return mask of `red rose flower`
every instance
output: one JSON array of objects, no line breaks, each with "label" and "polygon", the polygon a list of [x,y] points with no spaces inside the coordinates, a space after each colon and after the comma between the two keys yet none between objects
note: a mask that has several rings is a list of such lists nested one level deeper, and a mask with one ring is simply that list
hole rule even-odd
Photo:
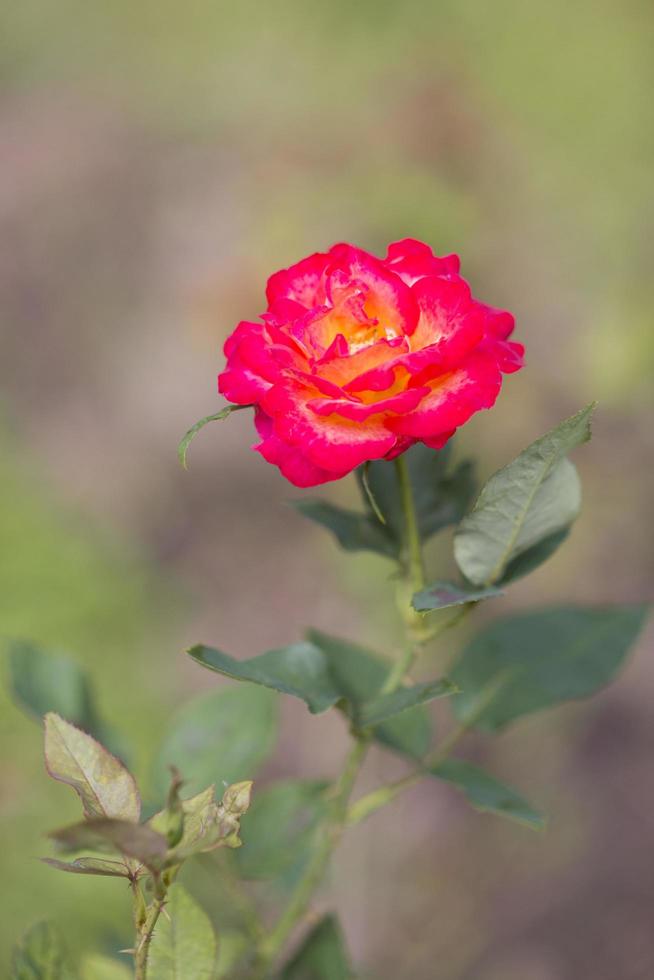
[{"label": "red rose flower", "polygon": [[476,411],[493,406],[500,389],[502,373],[520,369],[524,347],[507,339],[514,329],[514,316],[474,300],[467,283],[459,274],[458,256],[436,257],[427,245],[408,239],[390,245],[384,261],[348,244],[337,244],[326,253],[317,253],[270,277],[267,289],[268,308],[258,323],[242,321],[225,343],[227,366],[218,378],[219,390],[231,403],[255,405],[255,422],[261,441],[254,448],[294,485],[305,487],[339,479],[367,460],[396,457],[418,440],[438,450]]}]

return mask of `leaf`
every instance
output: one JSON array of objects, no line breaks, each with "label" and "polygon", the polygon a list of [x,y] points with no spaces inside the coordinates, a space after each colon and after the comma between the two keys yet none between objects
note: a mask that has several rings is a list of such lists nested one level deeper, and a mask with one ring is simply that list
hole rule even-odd
[{"label": "leaf", "polygon": [[417,593],[412,598],[411,603],[416,612],[426,612],[480,601],[503,595],[502,591],[496,588],[472,588],[445,581],[438,581],[433,583],[425,589]]},{"label": "leaf", "polygon": [[438,679],[401,688],[394,692],[374,699],[361,705],[358,714],[358,723],[363,727],[373,727],[383,723],[409,709],[436,699],[458,693],[458,688],[453,683],[446,679]]},{"label": "leaf", "polygon": [[200,645],[191,648],[188,653],[199,664],[233,679],[261,685],[304,700],[312,713],[320,713],[333,706],[341,696],[330,677],[326,658],[322,651],[312,643],[302,642],[268,652],[248,660],[237,660],[216,649]]},{"label": "leaf", "polygon": [[117,754],[123,754],[123,747],[119,739],[99,717],[94,702],[88,676],[74,660],[65,656],[48,652],[28,642],[14,640],[9,643],[8,650],[9,679],[12,695],[15,701],[26,713],[40,721],[45,714],[52,711],[86,731]]},{"label": "leaf", "polygon": [[397,544],[393,537],[374,515],[360,513],[339,507],[318,499],[301,499],[292,502],[294,507],[304,516],[332,532],[341,546],[348,551],[371,551],[394,559],[397,554]]},{"label": "leaf", "polygon": [[[333,637],[316,630],[309,630],[308,639],[321,649],[328,659],[330,673],[337,688],[350,703],[353,720],[357,721],[357,713],[361,705],[378,693],[387,677],[391,666],[371,652],[356,644]],[[373,735],[376,740],[397,751],[412,758],[421,758],[430,747],[432,734],[429,715],[422,706],[417,706],[374,728]]]},{"label": "leaf", "polygon": [[[448,476],[447,470],[451,454],[450,443],[440,451],[433,450],[421,443],[417,443],[404,454],[408,465],[420,535],[424,541],[448,525],[457,523],[466,511],[475,493],[475,482],[472,464],[464,461]],[[395,464],[391,461],[372,461],[367,468],[367,478],[371,493],[386,520],[386,532],[395,543],[395,554],[399,554],[404,536],[404,517]],[[362,472],[360,468],[356,472],[368,514],[375,520],[375,516],[362,483]]]},{"label": "leaf", "polygon": [[277,729],[275,697],[264,688],[248,685],[219,689],[186,702],[174,715],[157,757],[154,773],[156,785],[164,792],[168,781],[168,767],[173,764],[180,770],[190,791],[197,792],[211,784],[221,785],[252,777],[273,748]]},{"label": "leaf", "polygon": [[432,775],[455,786],[463,792],[474,809],[504,817],[526,825],[539,831],[545,827],[545,818],[531,807],[516,791],[504,785],[482,770],[465,761],[457,759],[449,759],[429,769]]},{"label": "leaf", "polygon": [[[604,686],[613,678],[638,635],[646,616],[646,606],[640,605],[606,608],[553,608],[497,621],[475,637],[464,651],[451,672],[451,678],[463,692],[453,698],[453,705],[457,717],[464,721],[475,715],[474,726],[490,731],[498,729],[521,716],[565,701],[589,696]],[[505,678],[492,699],[481,712],[477,712],[478,699],[485,688],[504,673]]]},{"label": "leaf", "polygon": [[171,887],[166,908],[168,915],[160,918],[151,943],[148,961],[148,975],[157,980],[211,980],[214,974],[216,958],[216,941],[212,925],[207,915],[180,884],[176,883]]},{"label": "leaf", "polygon": [[31,927],[13,951],[11,980],[72,980],[72,975],[69,971],[61,938],[58,932],[50,923],[40,922]]},{"label": "leaf", "polygon": [[67,657],[45,653],[33,644],[23,641],[11,641],[8,650],[9,675],[13,697],[19,705],[39,720],[50,711],[55,711],[72,723],[79,725],[90,731],[96,726],[96,714],[87,677],[76,662]]},{"label": "leaf", "polygon": [[168,850],[168,845],[165,837],[146,825],[133,823],[129,821],[109,818],[88,819],[51,832],[47,835],[56,842],[63,851],[95,850],[117,852],[140,861],[148,866],[156,866],[163,860]]},{"label": "leaf", "polygon": [[81,967],[81,973],[80,980],[131,980],[133,975],[132,970],[123,963],[113,958],[99,955],[90,955],[83,960]]},{"label": "leaf", "polygon": [[41,858],[42,862],[56,869],[74,874],[117,877],[129,877],[129,871],[124,863],[93,857],[82,857],[70,862],[65,862],[50,858]]},{"label": "leaf", "polygon": [[340,928],[335,917],[327,915],[309,933],[294,956],[281,972],[280,980],[352,980],[354,975],[348,961]]},{"label": "leaf", "polygon": [[194,424],[186,433],[180,442],[178,449],[178,457],[182,466],[186,469],[186,458],[189,445],[197,433],[207,424],[213,421],[221,421],[227,418],[234,412],[246,408],[253,407],[250,405],[235,405],[229,404],[217,413],[206,416]]},{"label": "leaf", "polygon": [[89,735],[70,724],[54,712],[49,712],[45,717],[45,753],[47,770],[52,777],[71,786],[82,800],[84,812],[87,817],[114,817],[135,821],[139,820],[141,801],[134,778],[118,759]]},{"label": "leaf", "polygon": [[578,514],[581,502],[580,482],[574,467],[565,457],[571,449],[590,439],[590,418],[594,407],[593,403],[552,430],[532,444],[510,463],[491,477],[484,487],[471,513],[462,520],[455,534],[454,551],[458,566],[469,581],[478,585],[490,585],[501,581],[511,562],[540,543],[569,527]]},{"label": "leaf", "polygon": [[242,831],[244,846],[234,855],[242,877],[253,879],[277,877],[301,867],[306,859],[313,831],[325,811],[326,806],[324,795],[327,784],[323,782],[291,780],[276,783],[256,795],[249,813],[242,820]]}]

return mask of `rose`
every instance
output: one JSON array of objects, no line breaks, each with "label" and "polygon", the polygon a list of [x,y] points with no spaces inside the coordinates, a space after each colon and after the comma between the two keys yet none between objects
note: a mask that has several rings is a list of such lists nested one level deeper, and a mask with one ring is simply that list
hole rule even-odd
[{"label": "rose", "polygon": [[520,369],[524,347],[507,339],[514,329],[514,316],[474,300],[467,283],[459,274],[458,256],[436,257],[426,244],[407,239],[390,245],[384,261],[348,244],[335,245],[326,253],[317,253],[270,277],[267,288],[268,307],[260,323],[241,321],[225,344],[227,367],[219,376],[219,391],[232,403],[255,406],[255,424],[262,441],[254,448],[294,485],[305,487],[339,479],[367,460],[396,457],[418,440],[437,450],[478,410],[493,406],[500,389],[502,373]]}]

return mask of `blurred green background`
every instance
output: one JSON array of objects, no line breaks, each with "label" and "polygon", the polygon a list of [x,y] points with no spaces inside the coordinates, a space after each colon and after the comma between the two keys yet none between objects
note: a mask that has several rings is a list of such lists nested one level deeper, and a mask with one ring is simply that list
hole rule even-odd
[{"label": "blurred green background", "polygon": [[[203,433],[190,450],[190,472],[180,470],[174,450],[184,428],[219,405],[214,388],[222,341],[237,320],[258,315],[267,274],[340,239],[382,252],[388,241],[412,235],[460,255],[477,296],[515,311],[529,366],[507,382],[497,409],[470,422],[458,448],[479,455],[486,474],[556,422],[593,398],[599,399],[594,442],[576,455],[585,482],[585,510],[569,543],[535,577],[513,588],[502,609],[559,601],[628,601],[651,596],[654,560],[651,537],[654,335],[652,323],[654,9],[648,0],[370,2],[221,2],[22,0],[0,10],[1,144],[0,632],[69,651],[94,677],[101,708],[131,743],[134,768],[144,781],[171,706],[214,683],[179,653],[198,639],[243,656],[298,638],[306,623],[390,647],[389,568],[364,557],[347,558],[286,505],[294,490],[247,448],[255,439],[246,413]],[[546,837],[472,813],[443,786],[421,786],[351,836],[341,849],[325,904],[337,902],[351,950],[365,977],[464,980],[647,980],[654,976],[654,822],[651,630],[617,684],[592,702],[528,719],[494,743],[472,740],[470,750],[552,815]],[[2,690],[0,769],[1,867],[5,903],[0,923],[0,973],[4,974],[12,941],[33,921],[47,915],[61,923],[72,946],[114,949],[129,942],[128,896],[116,881],[63,877],[34,859],[48,850],[42,834],[78,813],[71,793],[44,776],[39,730],[11,704]],[[259,781],[299,774],[323,779],[336,772],[346,741],[338,718],[310,718],[299,705],[284,703],[280,750]],[[363,786],[402,770],[376,753]],[[354,492],[349,481],[327,492],[346,501]]]}]

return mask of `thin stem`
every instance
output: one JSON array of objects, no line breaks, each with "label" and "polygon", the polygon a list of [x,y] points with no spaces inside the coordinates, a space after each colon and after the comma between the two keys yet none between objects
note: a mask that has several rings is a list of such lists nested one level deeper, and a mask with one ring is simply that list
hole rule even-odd
[{"label": "thin stem", "polygon": [[135,980],[146,980],[147,963],[150,946],[156,925],[166,900],[165,891],[156,896],[147,910],[146,917],[141,929],[134,955],[135,963]]},{"label": "thin stem", "polygon": [[322,880],[332,852],[338,843],[344,828],[348,802],[355,781],[368,748],[369,738],[359,737],[350,751],[342,774],[334,788],[328,821],[322,828],[322,836],[305,872],[280,918],[260,948],[258,976],[265,976],[267,966],[275,960],[296,925],[305,914],[312,896]]},{"label": "thin stem", "polygon": [[405,455],[400,455],[395,461],[405,522],[405,546],[411,584],[415,592],[420,591],[425,587],[425,572],[418,524],[409,470]]},{"label": "thin stem", "polygon": [[492,681],[482,690],[472,711],[444,737],[434,750],[423,761],[420,768],[397,781],[378,788],[357,800],[348,810],[346,816],[346,826],[352,826],[361,822],[378,809],[394,800],[400,794],[418,783],[426,776],[432,774],[433,770],[448,759],[452,751],[463,737],[474,725],[507,682],[510,673],[505,671]]},{"label": "thin stem", "polygon": [[[280,953],[291,933],[307,911],[313,894],[322,881],[332,853],[339,842],[346,825],[349,801],[356,779],[368,749],[371,736],[359,733],[346,761],[344,770],[334,789],[327,819],[321,830],[321,838],[304,873],[281,916],[259,949],[258,961],[254,969],[253,980],[260,980]],[[418,525],[409,471],[405,458],[401,456],[395,461],[405,522],[405,556],[406,585],[410,593],[421,591],[425,586],[425,573]],[[407,598],[407,610],[403,610],[408,642],[404,652],[391,669],[380,691],[382,695],[392,693],[400,686],[422,648],[424,641],[421,618],[409,605],[410,594]]]}]

